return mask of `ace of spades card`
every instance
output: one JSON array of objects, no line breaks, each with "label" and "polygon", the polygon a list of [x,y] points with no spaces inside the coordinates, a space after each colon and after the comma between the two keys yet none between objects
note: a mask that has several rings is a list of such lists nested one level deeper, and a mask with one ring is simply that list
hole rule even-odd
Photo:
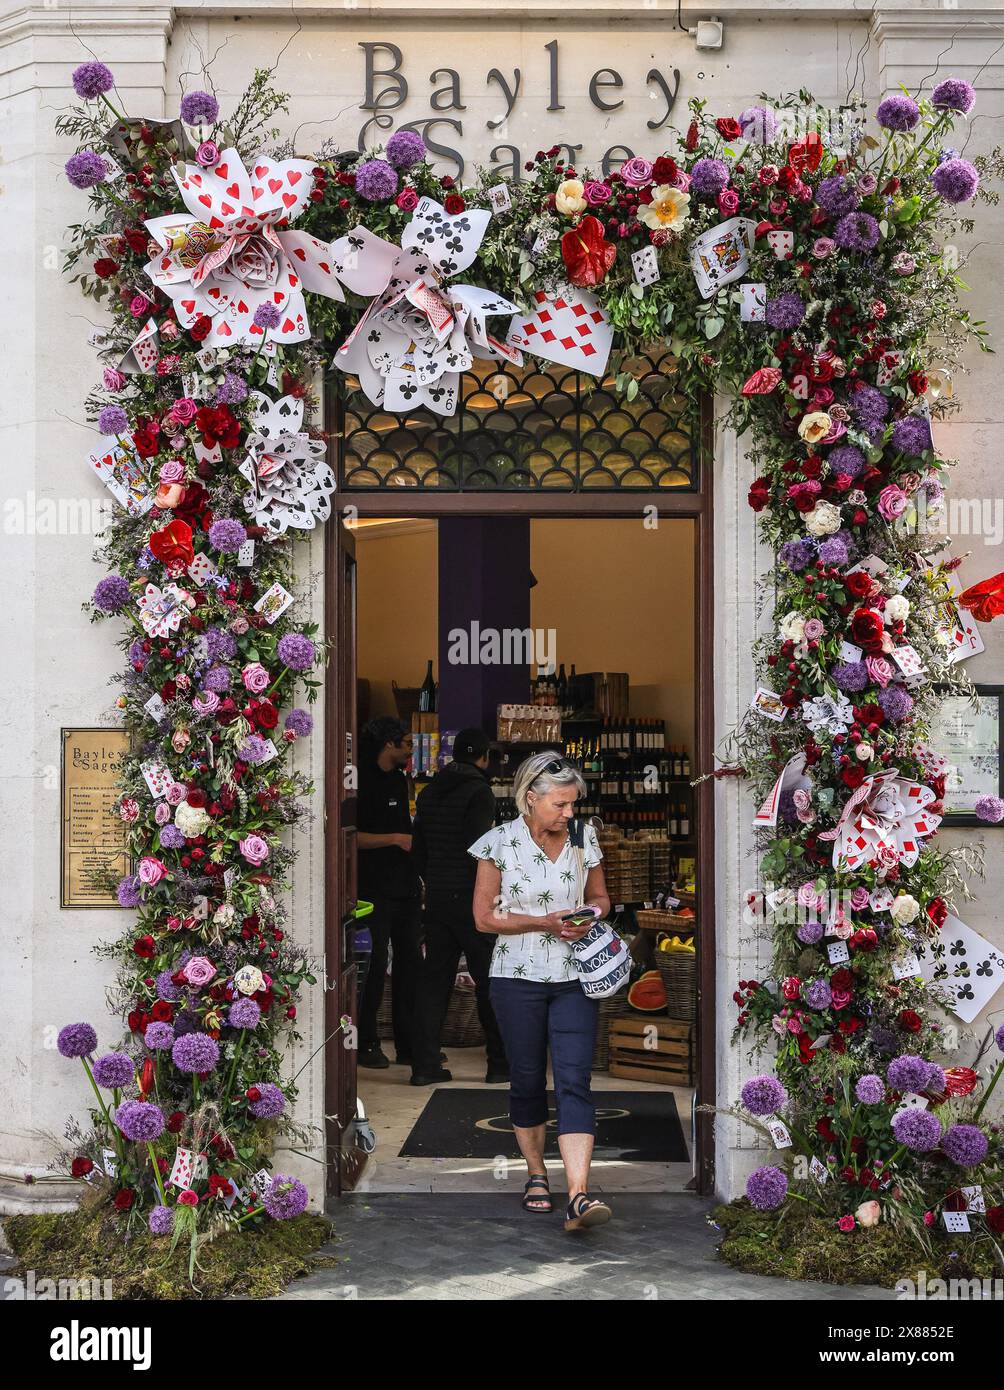
[{"label": "ace of spades card", "polygon": [[921,974],[924,979],[943,988],[951,998],[951,1009],[963,1022],[971,1023],[995,995],[1004,979],[1004,957],[993,945],[950,913],[935,939],[925,938],[917,947],[921,960]]},{"label": "ace of spades card", "polygon": [[506,343],[549,361],[600,376],[605,369],[612,344],[613,330],[595,297],[588,292],[572,288],[567,298],[561,295],[550,297],[542,290],[534,293],[535,307],[531,315],[514,315],[506,339]]}]

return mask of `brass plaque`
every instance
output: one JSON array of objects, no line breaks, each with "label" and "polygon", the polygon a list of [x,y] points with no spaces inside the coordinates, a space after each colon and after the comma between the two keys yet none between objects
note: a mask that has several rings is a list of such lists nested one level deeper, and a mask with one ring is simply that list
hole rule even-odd
[{"label": "brass plaque", "polygon": [[61,908],[105,908],[118,906],[114,883],[130,872],[131,864],[126,845],[127,826],[112,809],[120,794],[118,783],[122,765],[129,749],[129,735],[121,729],[62,729],[61,824]]}]

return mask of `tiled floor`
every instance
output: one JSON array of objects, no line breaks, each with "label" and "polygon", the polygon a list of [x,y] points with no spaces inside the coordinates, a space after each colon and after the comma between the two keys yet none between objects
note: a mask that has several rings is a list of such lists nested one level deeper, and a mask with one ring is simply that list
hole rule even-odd
[{"label": "tiled floor", "polygon": [[[402,1158],[397,1155],[435,1088],[410,1086],[410,1068],[393,1065],[394,1045],[385,1041],[383,1049],[393,1062],[387,1071],[360,1069],[358,1088],[378,1143],[355,1189],[357,1193],[424,1192],[499,1192],[498,1183],[513,1180],[512,1165],[504,1155],[493,1159],[457,1158]],[[683,1191],[693,1175],[691,1163],[649,1163],[595,1160],[590,1181],[590,1191],[667,1193]],[[644,1082],[627,1081],[599,1072],[593,1074],[592,1088],[599,1102],[604,1090],[673,1091],[684,1134],[691,1152],[691,1089],[658,1087]],[[455,1079],[444,1087],[484,1086],[486,1062],[484,1048],[446,1048],[447,1066]],[[499,1114],[508,1113],[508,1086],[498,1084]],[[556,1192],[562,1184],[559,1176],[554,1182]]]}]

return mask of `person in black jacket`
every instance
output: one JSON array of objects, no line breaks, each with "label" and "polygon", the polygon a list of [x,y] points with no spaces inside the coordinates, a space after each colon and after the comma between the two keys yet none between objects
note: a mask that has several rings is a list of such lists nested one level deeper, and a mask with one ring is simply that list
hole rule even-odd
[{"label": "person in black jacket", "polygon": [[508,1063],[488,992],[488,971],[496,937],[476,931],[471,913],[477,864],[467,852],[470,845],[490,830],[494,822],[495,798],[486,774],[489,741],[480,729],[464,729],[455,737],[454,758],[417,797],[412,849],[415,867],[425,886],[425,956],[419,970],[413,1019],[413,1086],[452,1080],[452,1074],[440,1065],[440,1033],[462,953],[475,983],[478,1014],[487,1040],[487,1083],[509,1081]]}]

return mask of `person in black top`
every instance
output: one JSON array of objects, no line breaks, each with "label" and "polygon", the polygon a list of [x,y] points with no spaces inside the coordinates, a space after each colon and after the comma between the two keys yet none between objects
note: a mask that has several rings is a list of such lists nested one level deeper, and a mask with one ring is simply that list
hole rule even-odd
[{"label": "person in black top", "polygon": [[368,920],[373,944],[372,956],[359,1003],[358,1066],[386,1069],[391,1063],[380,1047],[377,1020],[388,965],[389,945],[393,948],[392,1011],[394,1040],[399,1064],[408,1065],[412,1059],[412,1025],[417,972],[420,961],[419,884],[411,856],[412,838],[408,778],[404,769],[411,755],[412,736],[398,720],[386,716],[372,721],[364,728],[359,771],[358,821],[358,897],[374,903],[374,911]]},{"label": "person in black top", "polygon": [[509,1072],[502,1041],[488,992],[489,967],[496,937],[475,930],[472,912],[473,891],[478,863],[466,851],[494,824],[495,798],[486,774],[489,741],[480,729],[464,729],[455,737],[454,760],[442,769],[417,798],[412,847],[414,865],[425,886],[425,954],[419,972],[414,1015],[412,1085],[425,1085],[452,1080],[452,1074],[441,1066],[439,1049],[441,1029],[462,953],[475,983],[478,1014],[487,1039],[487,1083],[509,1081]]}]

